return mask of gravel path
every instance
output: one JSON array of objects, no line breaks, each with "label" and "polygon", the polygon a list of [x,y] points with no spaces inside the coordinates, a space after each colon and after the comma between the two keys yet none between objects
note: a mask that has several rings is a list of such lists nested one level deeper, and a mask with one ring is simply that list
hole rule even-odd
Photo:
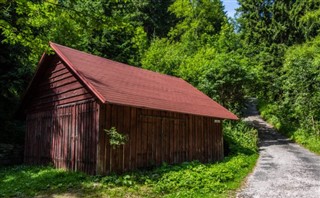
[{"label": "gravel path", "polygon": [[282,198],[286,197],[295,198],[320,198],[320,156],[310,152],[302,147],[292,142],[279,134],[267,123],[260,117],[254,104],[251,104],[248,110],[246,120],[258,129],[260,142],[259,143],[259,148],[260,156],[254,171],[247,179],[246,183],[242,189],[238,192],[237,197],[242,198],[249,198],[253,197],[260,198]]}]

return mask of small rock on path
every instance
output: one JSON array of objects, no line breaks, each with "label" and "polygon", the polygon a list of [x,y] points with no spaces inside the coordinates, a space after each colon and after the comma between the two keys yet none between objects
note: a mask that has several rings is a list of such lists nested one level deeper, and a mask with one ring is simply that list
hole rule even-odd
[{"label": "small rock on path", "polygon": [[244,186],[237,194],[237,198],[283,198],[287,197],[294,198],[320,198],[320,156],[317,155],[292,142],[288,139],[280,134],[270,125],[260,117],[253,100],[249,106],[245,120],[258,129],[259,135],[259,152],[260,156],[253,173],[248,177]]}]

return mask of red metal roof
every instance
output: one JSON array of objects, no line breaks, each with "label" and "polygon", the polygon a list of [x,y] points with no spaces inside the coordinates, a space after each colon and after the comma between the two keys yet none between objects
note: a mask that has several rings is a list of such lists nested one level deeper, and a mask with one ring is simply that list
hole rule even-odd
[{"label": "red metal roof", "polygon": [[155,109],[199,115],[219,118],[224,119],[239,119],[232,113],[182,79],[127,65],[104,58],[93,55],[60,45],[51,42],[50,45],[55,51],[78,77],[95,95],[101,102],[125,105],[138,107]]}]

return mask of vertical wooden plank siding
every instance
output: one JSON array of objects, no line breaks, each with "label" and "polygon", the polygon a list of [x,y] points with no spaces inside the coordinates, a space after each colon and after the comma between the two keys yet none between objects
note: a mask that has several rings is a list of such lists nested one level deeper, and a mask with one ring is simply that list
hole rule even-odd
[{"label": "vertical wooden plank siding", "polygon": [[109,130],[112,127],[116,127],[117,131],[128,136],[128,141],[125,145],[114,149],[110,147],[109,140],[107,135],[99,135],[105,139],[98,142],[105,145],[100,145],[104,150],[100,155],[97,166],[101,167],[101,174],[107,174],[113,172],[120,172],[160,165],[164,162],[172,164],[187,161],[198,160],[202,162],[207,162],[221,160],[223,157],[223,144],[221,123],[215,123],[215,118],[183,114],[171,112],[135,108],[133,107],[110,104],[106,104],[104,108],[104,117],[99,120],[105,124],[99,124]]},{"label": "vertical wooden plank siding", "polygon": [[97,136],[96,119],[98,119],[97,110],[99,106],[95,101],[88,101],[82,103],[59,107],[51,110],[32,113],[27,115],[27,125],[25,149],[25,162],[35,164],[45,164],[49,162],[53,163],[55,167],[71,170],[79,170],[91,174],[95,174],[96,170],[96,154]]}]

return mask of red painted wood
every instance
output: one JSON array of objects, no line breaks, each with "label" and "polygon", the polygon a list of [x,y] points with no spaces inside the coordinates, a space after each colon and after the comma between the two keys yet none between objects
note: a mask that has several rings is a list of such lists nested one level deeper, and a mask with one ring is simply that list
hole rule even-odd
[{"label": "red painted wood", "polygon": [[53,110],[28,114],[27,125],[25,160],[28,163],[44,164],[45,163],[52,162],[56,167],[66,169],[75,170],[79,170],[90,174],[94,174],[96,170],[96,139],[97,129],[94,125],[95,121],[96,103],[91,101],[86,103],[58,108]]}]

